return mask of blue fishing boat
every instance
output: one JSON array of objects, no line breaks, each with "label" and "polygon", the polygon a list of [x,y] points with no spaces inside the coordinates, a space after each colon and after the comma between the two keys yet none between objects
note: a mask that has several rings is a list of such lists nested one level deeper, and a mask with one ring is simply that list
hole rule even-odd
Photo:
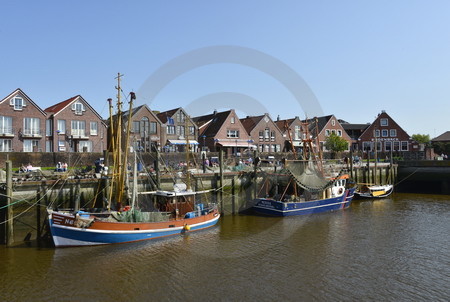
[{"label": "blue fishing boat", "polygon": [[292,195],[282,200],[278,200],[271,198],[258,198],[254,200],[253,210],[259,214],[274,216],[283,216],[306,215],[325,212],[345,209],[350,206],[354,194],[355,188],[346,188],[347,179],[341,178],[334,183],[331,188],[331,196],[327,198],[307,200],[303,197],[292,197]]},{"label": "blue fishing boat", "polygon": [[[303,139],[302,146],[303,152],[300,160],[284,160],[284,165],[282,173],[267,173],[258,197],[252,201],[252,208],[254,212],[261,214],[275,216],[287,216],[312,214],[345,209],[349,207],[354,196],[355,188],[354,183],[350,180],[346,170],[334,171],[326,171],[321,152],[314,152],[315,147],[320,146],[319,141],[314,144],[309,133],[310,126],[306,123],[302,124],[305,139]],[[292,148],[294,158],[298,158],[295,149]],[[288,134],[290,133],[286,125],[286,129]]]}]

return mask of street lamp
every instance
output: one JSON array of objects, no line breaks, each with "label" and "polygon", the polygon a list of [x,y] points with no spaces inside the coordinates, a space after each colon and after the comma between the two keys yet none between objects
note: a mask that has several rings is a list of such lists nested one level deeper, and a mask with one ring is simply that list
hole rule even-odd
[{"label": "street lamp", "polygon": [[205,151],[205,147],[206,147],[205,143],[206,135],[202,135],[203,141],[203,151]]}]

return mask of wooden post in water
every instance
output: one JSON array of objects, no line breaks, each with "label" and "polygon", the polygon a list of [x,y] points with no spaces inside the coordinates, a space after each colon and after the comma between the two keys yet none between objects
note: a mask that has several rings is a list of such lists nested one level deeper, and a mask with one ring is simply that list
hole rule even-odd
[{"label": "wooden post in water", "polygon": [[235,215],[236,211],[236,206],[235,202],[236,204],[235,189],[235,177],[233,176],[231,180],[231,186],[232,202],[232,214]]},{"label": "wooden post in water", "polygon": [[256,199],[257,197],[257,163],[257,157],[258,155],[257,150],[254,150],[254,157],[253,161],[254,165],[254,175],[253,192],[253,198]]},{"label": "wooden post in water", "polygon": [[6,244],[7,246],[11,246],[14,242],[13,220],[14,218],[13,214],[12,199],[12,161],[8,160],[6,162],[6,198],[7,212],[6,221],[7,219],[6,228]]},{"label": "wooden post in water", "polygon": [[156,159],[154,163],[156,176],[156,189],[159,190],[160,190],[161,185],[160,170],[159,164],[160,156],[159,150],[157,146],[156,149]]},{"label": "wooden post in water", "polygon": [[350,165],[350,174],[351,178],[354,178],[353,163],[353,149],[354,148],[350,147],[350,156],[349,154],[350,158],[349,157]]},{"label": "wooden post in water", "polygon": [[221,147],[219,150],[219,165],[220,183],[220,190],[219,194],[220,198],[221,212],[222,216],[224,214],[224,210],[223,191],[223,186],[224,182],[223,171],[224,168],[223,163],[223,151]]}]

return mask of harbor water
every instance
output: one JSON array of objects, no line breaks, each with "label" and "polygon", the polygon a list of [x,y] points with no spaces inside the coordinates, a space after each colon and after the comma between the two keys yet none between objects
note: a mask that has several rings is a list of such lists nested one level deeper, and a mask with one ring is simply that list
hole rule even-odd
[{"label": "harbor water", "polygon": [[450,301],[450,196],[405,194],[395,194],[388,199],[356,201],[345,211],[306,216],[275,218],[246,215],[225,215],[213,229],[161,240],[106,246],[55,249],[20,246],[8,248],[0,246],[0,301]]}]

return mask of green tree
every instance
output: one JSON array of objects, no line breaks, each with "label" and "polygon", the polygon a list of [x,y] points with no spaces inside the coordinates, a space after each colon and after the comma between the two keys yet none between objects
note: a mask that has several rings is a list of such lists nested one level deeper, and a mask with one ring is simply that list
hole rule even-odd
[{"label": "green tree", "polygon": [[419,143],[424,144],[427,146],[429,146],[431,140],[429,135],[421,134],[413,134],[412,137],[412,139]]},{"label": "green tree", "polygon": [[334,133],[330,133],[332,134],[326,138],[325,145],[326,149],[327,149],[334,153],[338,153],[343,151],[348,150],[348,143],[346,140],[339,136]]}]

